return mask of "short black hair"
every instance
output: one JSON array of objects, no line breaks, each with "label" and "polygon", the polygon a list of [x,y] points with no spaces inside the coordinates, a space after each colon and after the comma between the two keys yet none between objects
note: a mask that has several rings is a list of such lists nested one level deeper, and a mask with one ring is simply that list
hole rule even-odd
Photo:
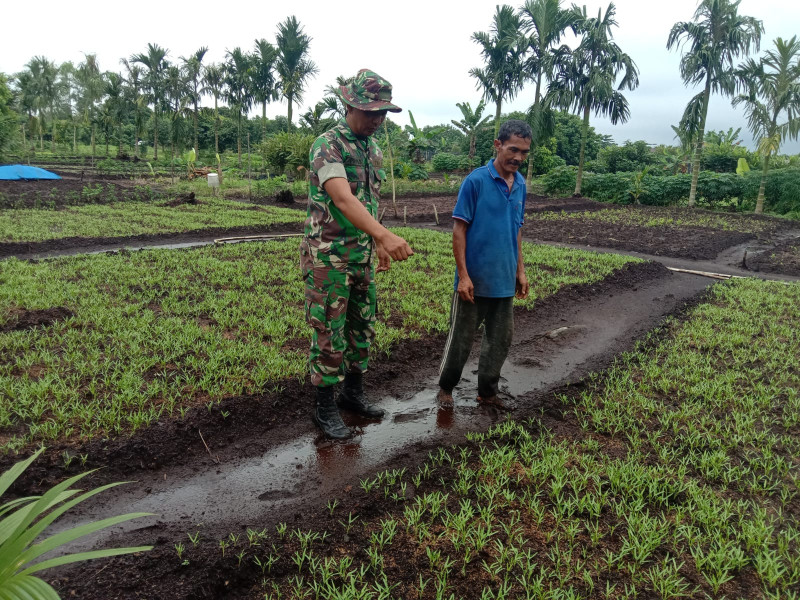
[{"label": "short black hair", "polygon": [[505,142],[515,135],[524,139],[532,139],[532,129],[525,121],[514,119],[503,122],[499,129],[497,138],[501,143]]}]

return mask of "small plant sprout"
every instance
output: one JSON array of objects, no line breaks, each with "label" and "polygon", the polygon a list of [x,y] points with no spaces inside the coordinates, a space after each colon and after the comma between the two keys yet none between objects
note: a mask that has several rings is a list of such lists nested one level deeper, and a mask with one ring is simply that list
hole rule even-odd
[{"label": "small plant sprout", "polygon": [[346,536],[347,534],[348,536],[350,532],[355,523],[358,519],[358,515],[355,515],[351,512],[350,512],[346,521],[339,520],[339,523],[344,527]]},{"label": "small plant sprout", "polygon": [[182,560],[183,554],[185,550],[185,546],[180,542],[179,542],[174,545],[175,549],[179,560]]},{"label": "small plant sprout", "polygon": [[277,532],[280,538],[283,539],[287,531],[288,527],[288,525],[284,522],[280,522],[276,527]]},{"label": "small plant sprout", "polygon": [[335,509],[338,505],[339,504],[339,500],[337,499],[333,499],[328,501],[327,506],[329,510],[330,515],[332,516]]}]

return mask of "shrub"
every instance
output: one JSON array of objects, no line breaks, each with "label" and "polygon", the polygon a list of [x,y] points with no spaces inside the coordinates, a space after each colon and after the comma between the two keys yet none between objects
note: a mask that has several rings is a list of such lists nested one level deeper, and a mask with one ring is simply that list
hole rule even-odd
[{"label": "shrub", "polygon": [[[784,214],[800,211],[800,167],[771,170],[768,174],[765,191],[765,198],[766,210],[778,214]],[[748,196],[756,199],[761,177],[761,172],[750,171],[745,177],[749,190]]]},{"label": "shrub", "polygon": [[555,168],[567,165],[566,161],[546,146],[537,146],[530,155],[529,160],[533,160],[533,175],[539,175],[548,173]]},{"label": "shrub", "polygon": [[445,152],[442,152],[435,154],[432,160],[432,164],[434,171],[445,172],[452,172],[461,169],[461,161],[462,157],[460,156]]},{"label": "shrub", "polygon": [[544,176],[543,180],[544,188],[546,194],[554,194],[561,195],[572,192],[575,189],[577,168],[569,166],[562,166],[554,169]]},{"label": "shrub", "polygon": [[279,192],[289,188],[285,174],[280,176],[264,179],[254,180],[252,183],[252,189],[253,195],[257,198],[270,198],[274,196]]}]

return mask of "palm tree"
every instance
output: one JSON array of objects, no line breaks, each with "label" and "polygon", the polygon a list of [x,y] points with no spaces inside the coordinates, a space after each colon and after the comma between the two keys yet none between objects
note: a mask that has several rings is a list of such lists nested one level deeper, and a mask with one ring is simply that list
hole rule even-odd
[{"label": "palm tree", "polygon": [[338,92],[340,87],[347,85],[351,82],[352,77],[346,77],[341,75],[336,77],[336,84],[325,86],[325,95],[322,101],[326,107],[326,111],[331,114],[333,118],[344,118],[346,111],[345,106],[340,97]]},{"label": "palm tree", "polygon": [[266,111],[266,103],[278,99],[278,92],[276,84],[274,67],[277,56],[276,48],[264,39],[255,40],[255,51],[253,58],[252,80],[254,99],[262,104],[262,138],[266,140],[266,130],[267,126]]},{"label": "palm tree", "polygon": [[495,123],[495,140],[499,130],[503,100],[511,100],[521,89],[524,83],[523,58],[525,50],[523,37],[520,33],[521,23],[519,16],[515,14],[513,8],[507,5],[497,5],[490,32],[474,32],[472,39],[481,46],[481,53],[484,59],[485,67],[470,69],[469,74],[478,80],[477,89],[483,89],[483,98],[496,104]]},{"label": "palm tree", "polygon": [[227,53],[227,60],[225,64],[225,73],[224,78],[225,86],[224,91],[226,100],[237,112],[237,133],[238,165],[241,169],[241,122],[242,114],[247,112],[251,107],[253,99],[251,71],[251,58],[238,47]]},{"label": "palm tree", "polygon": [[27,115],[27,122],[22,126],[23,146],[26,144],[25,139],[26,124],[30,131],[32,139],[39,130],[39,123],[36,114],[36,97],[33,82],[32,74],[28,71],[23,71],[16,74],[14,78],[18,92],[18,101],[20,109]]},{"label": "palm tree", "polygon": [[[568,27],[576,33],[580,15],[576,10],[561,9],[561,0],[527,0],[520,10],[523,31],[528,35],[528,47],[531,52],[525,62],[525,70],[527,77],[534,81],[536,86],[534,101],[530,113],[533,124],[533,137],[530,156],[532,157],[539,142],[551,134],[554,123],[548,103],[542,104],[542,85],[545,79],[550,80],[557,64],[569,56],[569,50],[566,46],[553,50]],[[534,161],[529,159],[526,180],[529,184],[532,178]]]},{"label": "palm tree", "polygon": [[225,71],[224,66],[215,64],[211,64],[204,68],[203,80],[204,86],[201,90],[201,94],[211,94],[214,98],[215,152],[219,155],[219,123],[218,100],[222,96],[224,91]]},{"label": "palm tree", "polygon": [[40,144],[40,149],[43,149],[43,141],[44,125],[46,121],[46,115],[49,110],[52,129],[51,140],[51,151],[55,151],[55,106],[58,96],[57,81],[58,71],[55,63],[43,56],[35,56],[26,64],[27,76],[21,80],[27,88],[24,93],[28,98],[34,111],[38,113],[38,117]]},{"label": "palm tree", "polygon": [[184,70],[175,65],[168,65],[165,72],[165,86],[166,98],[170,111],[170,128],[171,160],[174,161],[176,143],[179,147],[181,153],[184,136],[183,121],[182,116],[187,108],[187,104],[191,99],[190,83]]},{"label": "palm tree", "polygon": [[452,124],[464,133],[467,137],[469,141],[469,152],[468,156],[471,164],[475,154],[476,148],[476,139],[478,130],[483,129],[491,119],[490,115],[481,119],[485,106],[485,102],[481,99],[473,112],[468,102],[460,103],[455,104],[460,109],[463,118],[459,121],[451,120]]},{"label": "palm tree", "polygon": [[127,78],[123,80],[127,83],[126,94],[128,101],[133,108],[134,112],[134,156],[139,156],[139,143],[143,122],[142,109],[144,102],[144,98],[142,95],[142,84],[143,70],[138,64],[131,64],[128,60],[123,58],[120,62],[125,66],[127,73]]},{"label": "palm tree", "polygon": [[95,54],[85,54],[85,60],[78,67],[76,75],[81,91],[78,107],[83,114],[84,124],[91,125],[91,140],[92,156],[95,156],[96,124],[96,114],[99,102],[104,95],[105,83],[102,76],[97,59]]},{"label": "palm tree", "polygon": [[326,115],[330,111],[330,107],[325,101],[319,101],[314,107],[307,110],[300,118],[301,125],[309,128],[315,136],[322,134],[333,125],[334,120]]},{"label": "palm tree", "polygon": [[284,22],[279,23],[276,38],[277,55],[275,65],[280,81],[281,94],[288,101],[288,123],[287,130],[291,129],[293,104],[302,102],[302,98],[308,78],[317,74],[318,69],[315,63],[308,58],[311,38],[305,34],[295,16],[289,16]]},{"label": "palm tree", "polygon": [[[106,83],[105,90],[107,97],[105,104],[106,112],[111,127],[117,127],[118,152],[117,156],[122,156],[122,126],[127,114],[127,110],[125,92],[123,85],[123,78],[118,74],[110,72],[106,74]],[[107,155],[108,153],[108,142],[107,144]]]},{"label": "palm tree", "polygon": [[147,53],[136,54],[131,56],[130,61],[142,64],[147,70],[144,81],[148,94],[149,102],[153,105],[154,117],[154,160],[158,160],[158,118],[165,99],[165,73],[169,64],[166,58],[168,50],[156,44],[148,43]]},{"label": "palm tree", "polygon": [[[627,100],[619,90],[626,89],[631,90],[638,86],[638,71],[633,60],[612,41],[611,28],[616,25],[614,3],[609,3],[604,16],[601,8],[596,18],[588,18],[585,7],[581,10],[581,21],[579,27],[582,37],[580,44],[572,53],[570,60],[560,67],[551,85],[552,96],[555,103],[566,109],[570,108],[583,116],[578,169],[574,194],[580,196],[590,113],[607,116],[613,124],[626,122],[630,114]],[[623,77],[615,90],[614,84],[619,74]]]},{"label": "palm tree", "polygon": [[201,47],[188,58],[180,57],[184,64],[185,73],[188,86],[189,98],[193,105],[193,111],[192,115],[193,119],[194,141],[193,148],[199,153],[198,142],[198,107],[200,96],[200,91],[202,68],[202,61],[209,48],[205,47]]},{"label": "palm tree", "polygon": [[[755,212],[763,213],[765,185],[771,157],[779,152],[781,143],[787,139],[796,140],[800,131],[800,42],[795,34],[790,40],[786,41],[779,37],[774,41],[775,49],[769,51],[757,62],[749,58],[737,71],[737,75],[748,91],[734,98],[733,105],[744,104],[749,127],[754,137],[758,142],[758,150],[762,157],[762,174]],[[778,119],[785,119],[781,124]]]},{"label": "palm tree", "polygon": [[680,128],[689,132],[696,145],[694,155],[689,202],[689,206],[694,206],[709,101],[712,91],[731,97],[735,90],[735,78],[733,72],[733,59],[749,54],[751,47],[758,51],[763,27],[761,20],[737,14],[740,0],[702,0],[695,12],[693,22],[679,22],[673,25],[667,41],[668,50],[677,45],[688,45],[680,61],[680,74],[686,86],[704,83],[704,89],[688,102],[680,123]]},{"label": "palm tree", "polygon": [[76,80],[76,70],[72,61],[66,61],[59,66],[59,85],[61,89],[62,110],[68,115],[73,131],[73,143],[72,145],[73,153],[77,153],[77,131],[80,115],[76,108],[79,99],[78,90],[78,86]]},{"label": "palm tree", "polygon": [[688,170],[691,170],[691,162],[694,144],[691,133],[684,130],[678,126],[670,125],[679,143],[672,167],[674,174],[678,171],[687,172],[686,165],[688,162]]}]

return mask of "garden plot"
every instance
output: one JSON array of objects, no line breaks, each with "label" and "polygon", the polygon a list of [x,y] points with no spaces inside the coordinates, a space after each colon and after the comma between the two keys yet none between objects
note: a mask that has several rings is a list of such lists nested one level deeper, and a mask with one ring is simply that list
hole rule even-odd
[{"label": "garden plot", "polygon": [[[267,495],[259,501],[271,509],[258,521],[239,517],[227,531],[204,519],[183,519],[150,555],[114,560],[115,569],[83,567],[81,576],[55,579],[64,592],[74,590],[81,598],[124,597],[220,598],[336,597],[453,598],[767,598],[792,597],[800,591],[798,456],[800,449],[796,320],[800,288],[758,281],[736,281],[716,286],[699,305],[661,328],[605,372],[552,394],[535,391],[517,398],[524,406],[486,432],[468,433],[451,444],[408,448],[379,472],[343,475],[334,491],[323,476],[323,493],[299,508],[282,509]],[[358,458],[358,443],[321,447],[318,460],[348,464]],[[225,472],[225,456],[207,471]],[[552,317],[574,300],[562,297]],[[620,294],[620,288],[599,287],[598,292]],[[136,540],[154,536],[147,530],[135,535]]]},{"label": "garden plot", "polygon": [[702,260],[714,259],[723,250],[751,241],[758,244],[771,244],[783,234],[791,233],[795,237],[800,236],[800,229],[796,222],[782,218],[720,213],[696,209],[635,206],[618,206],[601,211],[593,210],[552,212],[547,211],[529,215],[523,230],[526,237],[537,240],[615,249],[645,251],[651,255]]},{"label": "garden plot", "polygon": [[[30,264],[12,259],[0,262],[0,342],[4,359],[0,364],[0,388],[4,400],[0,416],[6,449],[16,449],[35,441],[84,440],[119,435],[165,418],[179,418],[191,407],[207,405],[210,411],[221,399],[243,395],[253,396],[281,385],[284,380],[304,377],[309,333],[302,313],[302,283],[297,274],[297,243],[287,241],[203,248],[187,251],[148,251],[115,255],[84,256]],[[454,265],[448,235],[408,229],[399,231],[414,245],[416,256],[379,277],[381,296],[376,353],[387,352],[401,340],[445,330]],[[527,245],[524,249],[533,284],[528,306],[568,285],[596,282],[633,259]],[[39,314],[60,310],[60,317],[42,321]]]},{"label": "garden plot", "polygon": [[[783,575],[794,567],[781,548],[795,549],[791,528],[772,523],[778,559],[728,570],[663,544],[685,542],[671,524],[661,546],[646,555],[622,552],[630,528],[640,527],[625,516],[637,498],[610,487],[615,460],[632,457],[621,469],[656,461],[622,433],[610,434],[573,416],[576,396],[569,387],[559,400],[551,390],[603,367],[712,281],[686,275],[670,275],[663,267],[616,257],[604,265],[597,254],[525,247],[529,276],[537,285],[532,311],[517,307],[517,338],[505,373],[504,390],[518,397],[513,429],[482,438],[470,436],[468,461],[481,460],[507,438],[530,454],[532,439],[539,459],[561,453],[569,472],[565,489],[577,498],[596,491],[606,502],[597,526],[601,539],[592,547],[589,529],[574,533],[578,517],[595,527],[584,513],[563,517],[550,495],[554,473],[539,474],[529,494],[540,488],[546,529],[498,496],[492,541],[463,565],[446,567],[454,555],[443,536],[442,513],[424,515],[433,536],[415,544],[398,511],[430,492],[448,494],[446,509],[455,515],[461,500],[454,491],[413,479],[442,445],[463,444],[468,431],[481,432],[510,415],[479,409],[470,395],[475,379],[468,367],[455,413],[442,414],[432,409],[453,269],[448,235],[401,229],[419,255],[379,276],[382,345],[367,383],[392,417],[374,425],[346,417],[361,433],[350,444],[322,444],[308,418],[311,392],[302,382],[305,343],[296,269],[295,241],[173,252],[143,252],[29,263],[12,260],[0,262],[3,284],[4,302],[1,338],[38,353],[22,375],[43,390],[49,383],[44,365],[60,365],[58,394],[75,384],[86,393],[87,371],[118,376],[130,356],[127,342],[114,343],[115,323],[128,319],[134,326],[117,337],[131,340],[140,361],[163,355],[176,359],[144,372],[144,385],[129,374],[125,379],[138,400],[102,416],[128,420],[118,431],[89,427],[90,412],[69,417],[64,412],[80,402],[43,409],[44,427],[31,434],[20,421],[3,429],[3,441],[13,447],[45,439],[50,448],[14,492],[32,494],[67,475],[95,466],[107,467],[92,476],[91,483],[135,479],[141,481],[75,518],[93,518],[98,510],[161,500],[170,492],[184,506],[206,512],[200,517],[161,501],[161,518],[125,534],[123,543],[157,543],[152,553],[51,575],[65,596],[73,591],[78,597],[263,598],[266,593],[292,596],[292,586],[317,584],[321,564],[344,569],[336,584],[375,592],[385,582],[371,577],[384,569],[395,598],[416,597],[411,585],[424,585],[423,598],[435,598],[442,572],[454,597],[479,598],[490,585],[495,598],[515,569],[494,573],[480,568],[502,563],[496,540],[525,554],[514,528],[535,539],[536,562],[552,597],[573,588],[573,597],[639,597],[661,593],[757,598],[795,588]],[[298,363],[298,371],[263,389],[253,384],[252,374],[270,361],[251,360],[244,369],[235,361],[261,355],[262,304],[275,293],[282,317],[273,342],[283,339],[281,357]],[[184,387],[195,372],[158,337],[193,334],[194,345],[171,337],[178,349],[221,348],[213,369],[234,374],[217,395]],[[435,479],[456,482],[461,471],[485,468],[462,460],[460,446],[457,459],[443,458]],[[68,324],[79,324],[89,314],[92,323],[81,330],[92,344],[59,345]],[[672,524],[674,505],[654,505],[647,518]],[[719,483],[690,472],[701,492],[690,500],[699,503]],[[772,304],[751,296],[748,301],[764,307],[765,318],[785,319]],[[718,556],[711,537],[694,537],[701,551]],[[597,553],[606,549],[622,557],[606,570]],[[423,581],[411,582],[397,574],[406,569],[423,573]],[[693,226],[682,220],[672,225],[676,239]],[[730,487],[714,497],[744,497],[744,491]],[[586,558],[566,551],[577,544],[594,552]],[[581,479],[596,471],[599,477],[580,489]],[[641,236],[638,251],[656,254]],[[503,480],[491,470],[482,485]],[[474,510],[488,498],[469,495]],[[796,465],[781,463],[780,470],[795,474]],[[790,502],[783,514],[797,515],[797,507]],[[159,393],[140,401],[150,386]],[[195,282],[212,281],[211,292]],[[84,394],[90,405],[103,398]],[[358,567],[364,580],[349,577]],[[738,356],[726,368],[739,369]],[[81,301],[76,308],[67,291]]]}]

